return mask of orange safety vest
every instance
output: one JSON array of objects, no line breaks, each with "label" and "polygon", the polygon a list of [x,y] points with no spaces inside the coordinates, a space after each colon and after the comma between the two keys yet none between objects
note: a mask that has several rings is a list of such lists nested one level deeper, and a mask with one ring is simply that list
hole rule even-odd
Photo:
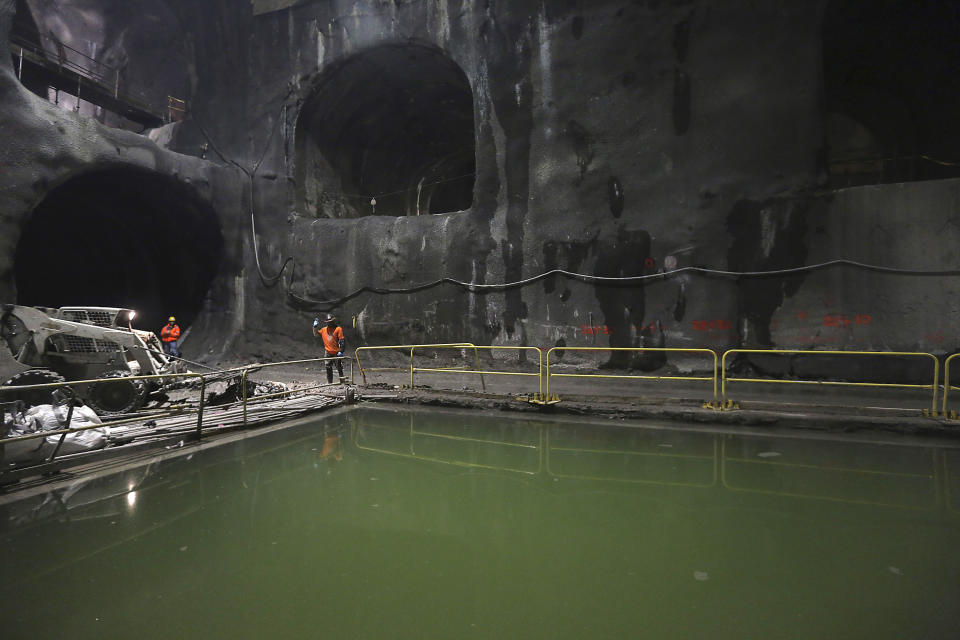
[{"label": "orange safety vest", "polygon": [[179,326],[175,324],[171,326],[168,324],[161,329],[161,340],[164,342],[170,342],[178,340],[180,336],[180,330]]},{"label": "orange safety vest", "polygon": [[342,328],[338,326],[331,331],[327,326],[320,329],[319,334],[323,341],[325,349],[328,354],[335,354],[340,351],[339,341],[344,339],[344,334]]}]

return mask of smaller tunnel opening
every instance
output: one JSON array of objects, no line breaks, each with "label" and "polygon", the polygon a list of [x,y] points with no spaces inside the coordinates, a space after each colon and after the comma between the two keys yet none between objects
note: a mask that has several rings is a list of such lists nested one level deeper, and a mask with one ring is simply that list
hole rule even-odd
[{"label": "smaller tunnel opening", "polygon": [[308,214],[323,217],[356,217],[373,214],[398,216],[453,212],[468,209],[472,205],[475,167],[473,97],[469,82],[462,70],[440,50],[422,45],[386,45],[352,56],[324,74],[316,90],[301,110],[297,125],[297,192],[299,208]]},{"label": "smaller tunnel opening", "polygon": [[960,121],[955,117],[960,105],[960,79],[955,71],[960,62],[960,48],[957,36],[960,31],[960,6],[955,2],[936,0],[918,3],[908,0],[834,0],[827,5],[823,27],[823,57],[826,106],[827,157],[831,186],[838,188],[860,185],[960,177]]},{"label": "smaller tunnel opening", "polygon": [[23,229],[15,254],[14,274],[18,303],[30,306],[104,306],[132,308],[138,312],[134,327],[158,332],[171,314],[185,330],[201,310],[205,296],[219,267],[223,251],[223,237],[215,211],[188,185],[166,176],[140,170],[120,168],[97,171],[71,179],[54,189],[37,205]]}]

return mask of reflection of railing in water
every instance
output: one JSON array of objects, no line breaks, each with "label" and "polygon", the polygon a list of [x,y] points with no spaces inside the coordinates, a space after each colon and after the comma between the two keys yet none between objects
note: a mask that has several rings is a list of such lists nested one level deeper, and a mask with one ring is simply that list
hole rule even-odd
[{"label": "reflection of railing in water", "polygon": [[[956,486],[952,485],[951,468],[960,469],[960,451],[945,451],[941,457],[941,465],[937,468],[942,471],[944,500],[948,510],[954,513],[960,513],[960,474],[956,479]],[[952,458],[953,464],[950,463]]]},{"label": "reflection of railing in water", "polygon": [[[536,442],[510,442],[428,431],[417,430],[414,425],[416,414],[410,414],[408,428],[362,424],[356,425],[353,431],[353,443],[358,449],[371,452],[468,468],[517,472],[530,475],[540,474],[543,468],[543,430],[537,430]],[[480,463],[461,458],[445,458],[435,454],[417,453],[416,438],[433,439],[464,445],[468,454],[479,446],[487,446],[524,452],[536,451],[536,468],[517,466]],[[361,444],[361,439],[378,430],[387,433],[404,434],[408,439],[403,450]]]},{"label": "reflection of railing in water", "polygon": [[[642,451],[625,449],[569,447],[554,447],[548,431],[546,454],[546,469],[548,474],[557,478],[609,481],[615,482],[649,484],[668,486],[707,488],[716,486],[718,475],[716,435],[703,436],[709,438],[711,453],[707,455],[694,453],[668,453],[661,450]],[[555,452],[559,452],[562,457],[573,453],[575,457],[580,455],[597,456],[607,461],[613,456],[623,456],[626,463],[633,459],[641,459],[646,463],[653,461],[674,463],[681,462],[691,462],[695,465],[709,460],[709,469],[701,481],[679,481],[675,479],[657,479],[638,474],[634,477],[622,477],[611,474],[601,475],[595,472],[590,475],[559,471],[555,468]],[[608,469],[614,467],[605,463],[602,467]],[[649,464],[645,464],[642,470],[648,471]]]},{"label": "reflection of railing in water", "polygon": [[[907,447],[905,461],[914,471],[891,471],[884,468],[886,458],[863,462],[863,447],[880,446],[858,441],[849,444],[858,448],[859,465],[802,460],[802,452],[756,451],[753,457],[733,457],[729,448],[734,442],[747,449],[760,449],[767,438],[728,434],[664,431],[675,438],[664,443],[651,442],[649,447],[583,446],[557,439],[558,426],[537,428],[538,440],[520,443],[420,430],[415,427],[416,415],[411,415],[407,428],[360,423],[354,427],[353,444],[361,451],[477,469],[511,471],[554,478],[699,489],[721,488],[732,493],[742,493],[920,511],[934,511],[941,507],[957,514],[947,457],[959,460],[960,452],[918,447]],[[479,463],[468,459],[478,446],[538,450],[536,468],[507,464]],[[445,439],[463,448],[446,456],[422,452],[417,441],[418,437]],[[794,485],[802,489],[772,489],[759,483],[751,487],[751,479],[763,480],[767,471],[775,473],[781,486]],[[777,447],[784,448],[784,442],[823,445],[834,441],[800,438],[777,440]],[[375,442],[370,442],[370,435],[375,433],[388,434]],[[817,491],[817,480],[821,481],[823,490]],[[678,434],[687,441],[676,441]],[[390,435],[399,436],[390,443]]]},{"label": "reflection of railing in water", "polygon": [[[729,457],[726,446],[734,436],[726,435],[723,439],[721,449],[721,482],[725,488],[734,491],[800,498],[805,498],[850,504],[858,504],[926,511],[935,509],[941,502],[941,479],[935,450],[929,452],[929,458],[924,460],[930,467],[923,473],[900,472],[866,467],[827,465],[815,462],[801,462],[784,460]],[[767,469],[775,470],[782,485],[790,482],[783,479],[791,473],[793,483],[804,490],[773,490],[760,486],[752,487],[742,481],[738,484],[731,480],[732,472],[738,466],[760,476]],[[881,493],[887,488],[881,483],[891,482],[901,483],[919,480],[917,488],[928,492],[921,496],[918,492],[906,491],[902,502],[891,502],[868,498],[871,492]],[[816,492],[812,488],[811,475],[822,475],[830,474],[829,491]],[[838,490],[852,488],[860,491],[860,495],[850,496],[839,496],[834,493]],[[847,484],[836,481],[837,476],[848,478]],[[925,498],[923,503],[916,501],[920,497]],[[857,443],[859,447],[867,446],[863,443]]]}]

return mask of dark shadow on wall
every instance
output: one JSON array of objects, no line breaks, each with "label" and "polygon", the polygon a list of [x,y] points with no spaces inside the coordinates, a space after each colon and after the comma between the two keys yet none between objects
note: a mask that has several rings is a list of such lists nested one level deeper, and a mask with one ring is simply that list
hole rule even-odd
[{"label": "dark shadow on wall", "polygon": [[833,0],[826,9],[823,28],[823,52],[828,160],[831,187],[839,187],[955,177],[960,176],[960,73],[960,3],[950,0]]},{"label": "dark shadow on wall", "polygon": [[191,187],[169,177],[131,168],[104,169],[79,176],[53,189],[34,210],[23,229],[15,254],[14,273],[18,303],[33,306],[110,306],[132,308],[138,312],[136,327],[156,331],[164,324],[168,315],[174,315],[185,329],[201,310],[203,300],[219,267],[223,251],[223,237],[215,211]]},{"label": "dark shadow on wall", "polygon": [[349,57],[325,71],[299,113],[296,131],[296,189],[298,210],[318,217],[357,217],[367,215],[417,215],[465,210],[472,206],[475,165],[473,94],[467,76],[445,53],[429,45],[409,44],[380,46]]}]

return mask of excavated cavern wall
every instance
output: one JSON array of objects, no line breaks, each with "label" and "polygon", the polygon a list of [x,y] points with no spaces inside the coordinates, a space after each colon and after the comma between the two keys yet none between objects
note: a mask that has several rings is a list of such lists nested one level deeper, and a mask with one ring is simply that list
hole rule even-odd
[{"label": "excavated cavern wall", "polygon": [[[191,331],[191,356],[222,354],[242,324],[242,292],[236,285],[242,268],[240,228],[234,214],[241,211],[244,186],[240,172],[160,148],[146,136],[101,125],[95,119],[64,110],[31,93],[18,81],[8,55],[0,59],[0,214],[0,301],[54,306],[77,305],[141,306],[140,328],[159,330],[167,314],[177,314]],[[0,46],[9,51],[7,38],[14,10],[13,0],[1,0],[0,5]],[[32,299],[18,299],[17,280]],[[107,286],[113,289],[106,299],[98,296]]]},{"label": "excavated cavern wall", "polygon": [[[251,17],[226,19],[236,31],[250,30],[249,47],[204,63],[226,75],[229,67],[248,64],[246,115],[240,122],[217,115],[219,107],[234,110],[236,90],[195,105],[224,153],[251,168],[264,153],[254,184],[263,271],[274,276],[287,256],[297,263],[286,313],[274,313],[284,298],[281,285],[268,288],[248,276],[248,311],[270,336],[303,335],[318,306],[296,300],[333,300],[364,286],[400,288],[445,277],[481,283],[513,282],[556,268],[602,276],[627,276],[658,272],[665,264],[744,268],[796,266],[806,262],[808,218],[825,215],[825,207],[803,196],[816,186],[822,126],[819,110],[819,20],[817,3],[786,1],[757,4],[750,2],[362,2],[302,3]],[[296,196],[300,111],[323,87],[330,69],[381,45],[429,46],[443,53],[464,72],[472,89],[476,166],[472,205],[467,211],[423,216],[317,217]],[[648,344],[657,344],[662,326],[666,345],[722,347],[763,341],[772,313],[797,286],[741,286],[727,280],[687,276],[639,286],[598,286],[557,277],[503,293],[472,294],[447,284],[414,294],[363,294],[335,308],[357,343],[469,340],[482,343],[634,346],[653,327]],[[195,147],[201,136],[186,125],[180,143]]]},{"label": "excavated cavern wall", "polygon": [[[206,142],[208,162],[230,160],[252,172],[260,278],[239,173],[197,164],[214,189],[229,193],[228,255],[243,262],[227,262],[219,281],[238,285],[210,308],[242,312],[241,355],[280,357],[313,352],[308,323],[328,307],[342,319],[352,344],[471,340],[477,343],[580,346],[759,347],[951,351],[959,334],[952,322],[955,278],[888,275],[841,266],[786,278],[732,279],[689,274],[625,286],[600,286],[556,276],[502,293],[468,293],[450,283],[405,295],[364,293],[332,306],[316,302],[336,300],[362,287],[403,288],[444,277],[479,283],[515,282],[556,268],[598,276],[631,276],[690,266],[739,271],[786,269],[842,257],[899,268],[950,269],[955,262],[957,185],[953,179],[828,191],[823,51],[825,0],[713,1],[438,0],[264,1],[230,0],[168,0],[193,50],[191,118],[176,130],[171,148],[195,154]],[[413,117],[368,104],[380,99],[378,87],[410,83],[437,75],[426,61],[443,59],[460,69],[471,91],[475,171],[471,206],[463,211],[415,216],[373,215],[346,170],[363,159],[359,152],[323,161],[303,151],[310,135],[326,140],[325,152],[336,156],[335,132],[312,133],[306,123],[332,118],[348,130],[351,114],[382,121],[386,132]],[[361,66],[352,81],[338,72],[386,47],[399,55],[375,57],[385,74]],[[424,72],[401,70],[403,51],[431,52],[411,58]],[[649,357],[633,365],[654,369],[663,362]],[[312,176],[314,196],[305,193],[305,171]],[[406,169],[381,155],[380,166]]]},{"label": "excavated cavern wall", "polygon": [[[556,268],[600,276],[631,276],[689,265],[746,272],[785,269],[841,258],[906,269],[951,269],[955,225],[932,223],[955,218],[951,180],[825,191],[822,34],[824,2],[782,0],[773,2],[390,2],[306,3],[253,17],[249,67],[257,98],[249,102],[261,133],[275,127],[278,138],[266,152],[256,200],[267,231],[260,239],[276,256],[265,268],[273,274],[286,256],[295,258],[294,305],[305,310],[299,317],[276,317],[271,333],[301,333],[314,307],[303,300],[333,300],[364,286],[400,288],[445,277],[481,283],[513,282]],[[448,284],[415,294],[363,294],[336,307],[359,343],[471,340],[481,343],[587,346],[763,347],[950,351],[953,345],[939,338],[950,323],[952,279],[897,276],[839,267],[787,278],[729,279],[688,275],[632,286],[599,286],[556,277],[504,293],[470,294]],[[469,211],[427,216],[370,216],[346,194],[341,200],[361,212],[314,211],[299,196],[303,113],[337,67],[380,47],[404,44],[437,48],[464,70],[473,91],[477,177]],[[263,306],[275,304],[278,292],[256,287]],[[336,174],[322,176],[336,200]],[[921,226],[909,202],[924,209]],[[633,364],[656,366],[656,359]]]}]

